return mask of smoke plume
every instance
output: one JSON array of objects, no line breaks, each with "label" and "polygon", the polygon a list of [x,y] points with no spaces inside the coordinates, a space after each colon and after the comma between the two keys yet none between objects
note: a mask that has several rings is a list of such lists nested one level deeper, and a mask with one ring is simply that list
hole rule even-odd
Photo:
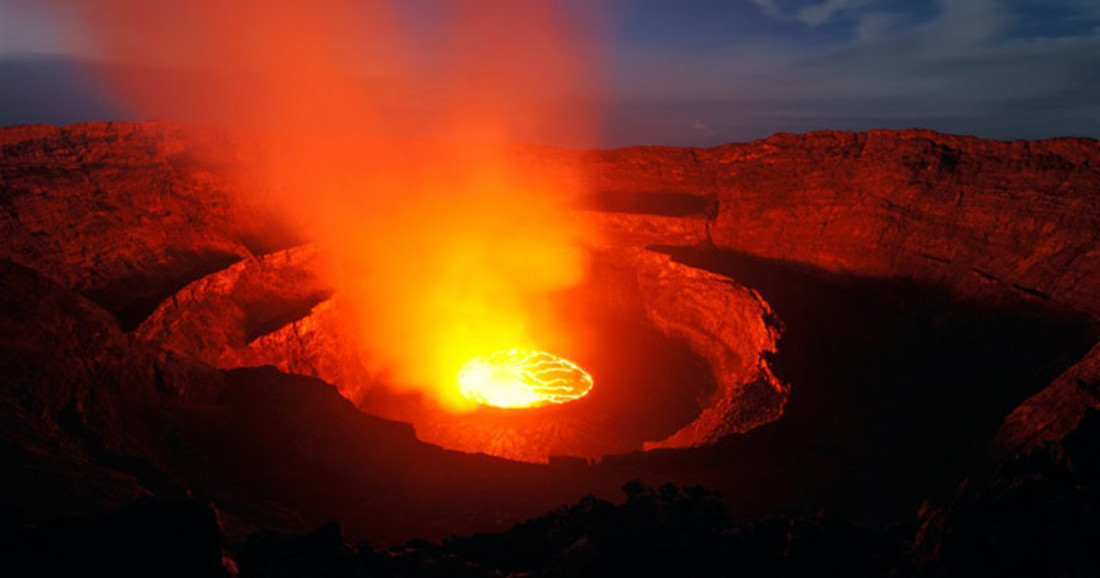
[{"label": "smoke plume", "polygon": [[[591,110],[576,96],[593,88],[592,43],[577,34],[565,10],[551,2],[464,1],[447,8],[346,0],[269,2],[260,0],[204,1],[85,0],[55,3],[55,10],[82,10],[84,51],[103,60],[112,85],[138,113],[175,120],[229,126],[253,133],[262,144],[263,172],[253,200],[275,208],[332,257],[336,298],[366,363],[394,386],[419,388],[447,407],[462,407],[453,379],[465,360],[502,348],[552,346],[568,340],[568,330],[546,317],[545,295],[581,282],[586,264],[582,243],[589,233],[568,207],[584,189],[583,175],[565,159],[551,167],[529,163],[513,141],[585,143],[594,124]],[[354,397],[357,384],[345,384],[345,393]]]}]

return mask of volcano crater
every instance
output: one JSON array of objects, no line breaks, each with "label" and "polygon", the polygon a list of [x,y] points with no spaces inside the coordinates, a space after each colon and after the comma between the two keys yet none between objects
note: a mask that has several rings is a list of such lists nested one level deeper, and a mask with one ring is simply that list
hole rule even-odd
[{"label": "volcano crater", "polygon": [[[723,276],[678,263],[663,254],[649,250],[604,248],[596,250],[589,282],[553,295],[554,308],[572,330],[571,346],[561,353],[591,371],[597,384],[586,398],[557,406],[523,409],[478,408],[468,412],[452,412],[419,394],[404,392],[388,383],[367,351],[358,349],[346,323],[341,296],[326,285],[319,273],[326,259],[317,246],[307,245],[240,262],[192,283],[162,305],[135,331],[138,336],[158,347],[226,369],[270,364],[285,372],[317,377],[335,386],[366,413],[413,424],[419,439],[450,449],[533,462],[546,462],[553,456],[574,456],[595,462],[606,455],[659,447],[685,447],[708,444],[779,418],[789,389],[770,372],[764,356],[774,353],[780,330],[766,302],[756,293]],[[257,336],[255,327],[273,328]]]}]

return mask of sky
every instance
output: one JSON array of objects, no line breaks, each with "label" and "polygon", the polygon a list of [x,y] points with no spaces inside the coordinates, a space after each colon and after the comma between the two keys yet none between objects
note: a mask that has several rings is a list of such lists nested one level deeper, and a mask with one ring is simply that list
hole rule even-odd
[{"label": "sky", "polygon": [[[777,132],[919,127],[997,139],[1031,139],[1065,136],[1100,137],[1100,1],[1091,0],[561,0],[597,66],[594,84],[569,97],[592,103],[598,146],[656,145],[705,146],[763,138]],[[46,12],[36,0],[0,0],[0,125],[42,122],[57,124],[98,120],[143,120],[111,94],[96,71],[109,64],[79,41],[80,21],[63,10]],[[443,0],[410,0],[395,3],[416,48],[408,62],[427,70],[441,62],[436,38],[445,9]]]}]

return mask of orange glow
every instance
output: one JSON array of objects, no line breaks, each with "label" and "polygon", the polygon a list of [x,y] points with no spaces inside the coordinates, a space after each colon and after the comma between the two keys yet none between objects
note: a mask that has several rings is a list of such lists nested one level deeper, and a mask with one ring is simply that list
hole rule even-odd
[{"label": "orange glow", "polygon": [[505,408],[537,407],[570,402],[587,395],[593,387],[593,378],[575,363],[542,351],[508,349],[472,359],[459,371],[457,378],[459,389],[465,397],[480,404]]},{"label": "orange glow", "polygon": [[[334,302],[362,365],[390,387],[420,391],[446,410],[469,410],[475,405],[458,390],[454,377],[468,360],[487,351],[565,347],[571,343],[568,328],[549,313],[548,296],[584,280],[590,228],[568,207],[586,192],[584,174],[568,154],[526,155],[509,142],[569,143],[584,148],[596,123],[588,98],[599,74],[591,54],[599,52],[557,3],[474,0],[443,4],[430,40],[411,35],[415,18],[383,0],[267,0],[160,2],[141,0],[54,0],[58,10],[81,7],[86,51],[104,61],[110,83],[142,116],[227,125],[248,130],[241,158],[257,160],[241,178],[242,206],[276,211],[330,257]],[[342,383],[340,392],[356,401],[368,383]]]}]

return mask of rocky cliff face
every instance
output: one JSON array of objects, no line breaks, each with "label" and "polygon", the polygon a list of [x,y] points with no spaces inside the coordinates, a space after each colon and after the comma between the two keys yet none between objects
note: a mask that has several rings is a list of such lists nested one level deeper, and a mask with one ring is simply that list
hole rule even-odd
[{"label": "rocky cliff face", "polygon": [[1000,143],[921,131],[775,136],[753,147],[725,146],[707,152],[704,162],[723,167],[716,177],[721,207],[711,235],[716,245],[767,257],[805,262],[830,270],[877,276],[904,276],[945,284],[963,296],[1015,292],[1019,297],[1049,301],[1075,308],[1095,318],[1100,314],[1100,296],[1093,281],[1100,272],[1100,201],[1095,193],[1100,170],[1096,163],[1096,141],[1067,139],[1039,142]]},{"label": "rocky cliff face", "polygon": [[994,440],[994,447],[998,454],[1007,455],[1036,448],[1047,442],[1059,441],[1073,431],[1089,408],[1100,411],[1100,343],[1089,351],[1084,357],[1054,380],[1051,384],[1014,409],[1005,419]]},{"label": "rocky cliff face", "polygon": [[2,385],[4,455],[9,473],[3,479],[2,506],[9,524],[25,524],[77,514],[93,514],[151,495],[178,497],[187,491],[160,468],[169,452],[163,438],[170,428],[164,419],[163,408],[185,397],[196,403],[218,396],[223,385],[219,373],[205,366],[158,352],[119,330],[116,320],[99,306],[30,269],[6,260],[0,260],[0,332],[0,381]]},{"label": "rocky cliff face", "polygon": [[31,267],[61,284],[85,295],[115,315],[126,330],[137,326],[159,303],[190,282],[248,256],[268,251],[284,242],[285,229],[241,191],[237,172],[245,154],[239,140],[223,133],[158,124],[108,123],[65,127],[37,126],[6,128],[0,137],[0,177],[4,181],[3,208],[0,225],[5,241],[1,250],[6,258]]},{"label": "rocky cliff face", "polygon": [[[910,277],[945,284],[962,296],[998,292],[1067,306],[1100,317],[1095,279],[1100,272],[1097,142],[1085,138],[1005,143],[917,130],[775,135],[769,139],[702,150],[643,147],[588,153],[535,150],[552,166],[558,157],[576,158],[588,168],[604,228],[637,243],[685,245],[707,240],[719,247],[861,275]],[[240,136],[159,124],[108,123],[62,127],[36,126],[7,128],[2,132],[5,254],[49,274],[66,286],[98,295],[113,284],[131,301],[138,274],[159,281],[168,276],[180,286],[248,255],[266,253],[291,243],[285,229],[248,201],[237,174],[240,163],[251,160]],[[130,316],[151,311],[160,300]],[[170,296],[178,286],[160,289]],[[124,303],[107,308],[119,313]]]},{"label": "rocky cliff face", "polygon": [[[903,279],[945,289],[954,299],[1013,307],[1026,304],[1100,321],[1100,147],[1095,140],[1067,138],[1035,142],[998,142],[920,130],[778,135],[754,143],[725,145],[705,150],[637,148],[597,153],[589,159],[600,184],[608,191],[647,191],[657,194],[678,193],[714,197],[718,206],[688,217],[647,219],[621,227],[627,235],[646,236],[651,244],[684,246],[698,242],[755,256],[808,264],[823,270],[886,279]],[[1023,439],[1060,439],[1088,407],[1100,408],[1095,376],[1083,369],[1063,377],[1014,412],[999,443],[1016,448]]]},{"label": "rocky cliff face", "polygon": [[[924,362],[922,346],[940,358],[953,352],[927,345],[991,318],[956,314],[980,306],[1058,320],[1041,333],[1043,355],[1032,355],[1026,336],[1008,341],[1014,349],[982,353],[982,364],[1001,356],[1030,359],[1016,385],[1023,397],[1001,396],[1003,372],[991,383],[974,371],[938,381],[967,390],[967,411],[984,399],[995,405],[984,419],[1008,417],[995,441],[1004,453],[1064,438],[1099,401],[1094,330],[1100,313],[1100,144],[1082,139],[1005,143],[919,131],[789,135],[703,150],[652,147],[581,153],[534,148],[520,155],[528,162],[552,165],[566,159],[587,166],[595,192],[583,208],[605,234],[596,252],[601,307],[636,319],[705,360],[715,378],[712,389],[687,388],[696,412],[646,440],[660,451],[619,458],[599,467],[526,466],[430,448],[397,424],[361,415],[318,382],[245,367],[268,364],[343,386],[354,399],[355,386],[374,379],[340,346],[338,296],[316,273],[322,258],[251,201],[238,166],[253,161],[241,136],[158,124],[111,123],[63,127],[19,127],[0,130],[0,256],[3,260],[0,321],[5,450],[18,475],[6,476],[5,505],[21,524],[108,507],[145,495],[182,495],[193,490],[229,506],[226,525],[267,523],[300,529],[358,504],[352,525],[359,536],[399,522],[398,537],[497,527],[583,493],[614,491],[627,476],[650,475],[722,487],[734,508],[751,510],[753,502],[787,509],[813,480],[865,483],[864,495],[900,479],[875,470],[844,479],[844,468],[868,468],[867,452],[898,452],[892,443],[917,443],[868,420],[865,431],[835,440],[861,459],[854,465],[815,451],[798,426],[751,429],[786,414],[792,421],[835,411],[819,433],[843,429],[847,411],[886,410],[913,398],[911,392],[890,392],[861,381],[834,398],[790,380],[820,374],[837,383],[879,374],[834,371],[830,354],[852,356],[846,368]],[[848,291],[847,279],[865,290],[821,304],[875,302],[872,324],[821,337],[848,309],[817,314],[795,285],[821,274],[830,281],[825,291]],[[784,353],[781,319],[786,311],[814,321],[790,329],[791,350],[831,338],[851,340],[780,370],[772,360]],[[940,403],[914,406],[913,425],[952,416],[953,407]],[[921,327],[920,339],[879,344],[896,320]],[[427,497],[444,493],[433,479],[453,480],[462,508]],[[911,284],[937,296],[937,307],[912,307]],[[944,449],[930,446],[904,455],[943,464]],[[389,440],[397,450],[371,455],[374,438]],[[988,445],[981,427],[958,444]],[[1061,342],[1062,319],[1084,328]],[[528,496],[508,495],[511,482],[533,489]],[[338,446],[369,456],[352,465]],[[888,432],[880,443],[860,445],[868,433]],[[390,498],[413,517],[390,511]],[[280,474],[287,468],[324,474]],[[424,463],[410,467],[399,453]]]}]

